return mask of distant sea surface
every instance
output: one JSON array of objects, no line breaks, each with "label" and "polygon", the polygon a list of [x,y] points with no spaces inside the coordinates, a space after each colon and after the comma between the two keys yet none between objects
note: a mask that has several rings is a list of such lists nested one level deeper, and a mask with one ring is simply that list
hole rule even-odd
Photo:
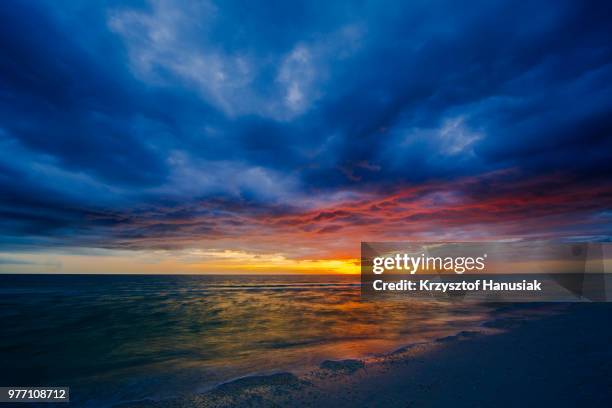
[{"label": "distant sea surface", "polygon": [[176,276],[78,275],[0,275],[0,386],[70,386],[74,406],[100,407],[148,398],[158,399],[204,391],[220,383],[244,376],[285,371],[298,372],[311,369],[327,359],[360,358],[391,351],[400,346],[434,339],[479,325],[490,317],[492,308],[484,305],[415,299],[365,301],[360,298],[359,276]]}]

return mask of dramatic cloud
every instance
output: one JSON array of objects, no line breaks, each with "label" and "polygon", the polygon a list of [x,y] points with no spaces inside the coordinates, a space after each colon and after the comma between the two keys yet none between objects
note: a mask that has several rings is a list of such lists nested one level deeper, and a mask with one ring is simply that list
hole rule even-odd
[{"label": "dramatic cloud", "polygon": [[[512,2],[490,1],[465,7],[454,2],[289,2],[272,5],[237,1],[154,0],[118,2],[35,2],[0,6],[0,247],[6,258],[28,263],[17,254],[82,249],[112,251],[174,251],[180,264],[189,250],[213,263],[225,254],[254,263],[282,265],[306,259],[356,258],[359,241],[369,239],[471,239],[553,237],[606,240],[610,238],[612,122],[612,32],[607,2],[542,1],[519,6]],[[266,261],[255,261],[257,254],[269,254]]]}]

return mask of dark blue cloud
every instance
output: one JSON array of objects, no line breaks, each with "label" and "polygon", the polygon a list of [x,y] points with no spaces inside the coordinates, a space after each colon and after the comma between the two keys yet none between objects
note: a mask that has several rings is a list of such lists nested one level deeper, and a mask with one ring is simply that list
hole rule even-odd
[{"label": "dark blue cloud", "polygon": [[[20,242],[30,237],[85,236],[101,222],[114,223],[142,208],[165,208],[223,197],[224,207],[232,200],[254,206],[296,208],[334,194],[389,191],[403,185],[475,175],[505,168],[519,168],[526,177],[564,172],[577,185],[610,181],[609,153],[612,148],[612,32],[610,2],[540,1],[524,5],[497,0],[464,6],[451,2],[321,2],[161,1],[119,1],[7,4],[0,6],[0,207],[4,242]],[[112,213],[111,221],[98,215]]]}]

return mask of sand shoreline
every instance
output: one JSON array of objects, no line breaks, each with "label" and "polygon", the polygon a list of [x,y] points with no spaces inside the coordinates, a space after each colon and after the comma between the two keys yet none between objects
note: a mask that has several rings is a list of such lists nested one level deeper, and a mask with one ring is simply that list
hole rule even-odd
[{"label": "sand shoreline", "polygon": [[560,313],[531,320],[501,318],[484,323],[482,332],[466,331],[431,342],[406,346],[388,354],[365,360],[330,361],[322,363],[320,368],[300,376],[289,373],[247,377],[223,384],[210,391],[198,395],[155,402],[147,401],[121,405],[132,408],[148,406],[157,407],[293,406],[303,407],[408,406],[421,407],[452,406],[532,406],[536,404],[562,406],[612,406],[612,354],[609,348],[612,337],[611,319],[612,305],[602,304],[577,304]]}]

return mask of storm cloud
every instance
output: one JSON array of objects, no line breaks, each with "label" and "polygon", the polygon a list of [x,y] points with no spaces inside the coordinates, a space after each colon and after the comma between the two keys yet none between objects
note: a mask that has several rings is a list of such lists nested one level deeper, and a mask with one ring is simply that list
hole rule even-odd
[{"label": "storm cloud", "polygon": [[320,256],[347,252],[361,239],[543,237],[609,239],[612,174],[612,42],[610,2],[541,1],[522,4],[500,1],[460,4],[451,1],[401,2],[269,2],[155,0],[151,1],[41,2],[0,5],[0,247],[9,250],[74,246],[129,249],[180,248],[199,245],[252,250],[291,249],[287,241],[298,242]]}]

